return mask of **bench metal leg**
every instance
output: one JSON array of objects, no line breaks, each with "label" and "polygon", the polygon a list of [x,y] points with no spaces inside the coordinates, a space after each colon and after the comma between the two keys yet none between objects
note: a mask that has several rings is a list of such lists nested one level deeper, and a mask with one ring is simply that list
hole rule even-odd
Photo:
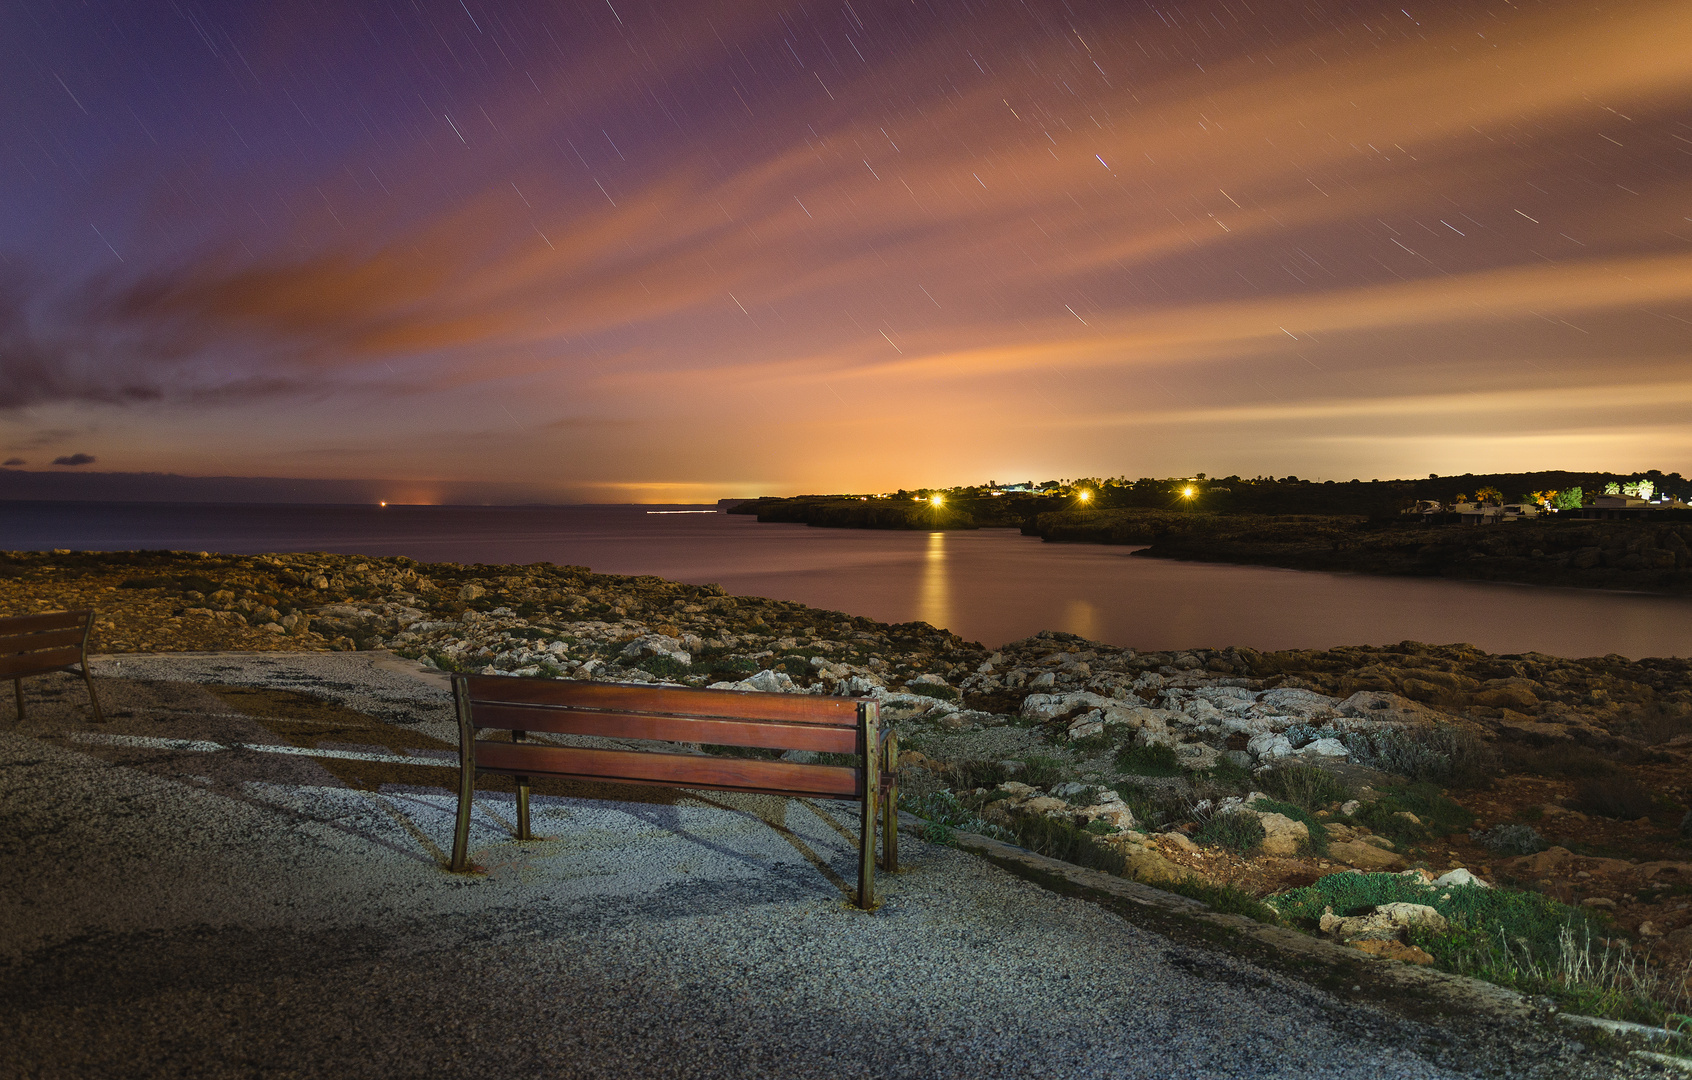
[{"label": "bench metal leg", "polygon": [[898,871],[898,788],[897,781],[898,739],[896,733],[889,732],[886,742],[882,767],[889,782],[882,803],[881,837],[882,849],[882,868],[889,873]]},{"label": "bench metal leg", "polygon": [[865,702],[860,706],[864,757],[864,791],[861,812],[860,858],[857,906],[864,910],[874,910],[878,905],[875,888],[876,838],[879,805],[881,744],[878,710],[875,702]]},{"label": "bench metal leg", "polygon": [[530,785],[528,777],[517,777],[517,841],[528,841],[533,839],[530,827],[530,805],[529,801]]},{"label": "bench metal leg", "polygon": [[103,717],[92,680],[85,663],[82,668],[82,673],[92,706],[95,722],[103,723]]},{"label": "bench metal leg", "polygon": [[454,841],[449,869],[460,872],[468,870],[467,846],[474,792],[474,769],[461,767]]}]

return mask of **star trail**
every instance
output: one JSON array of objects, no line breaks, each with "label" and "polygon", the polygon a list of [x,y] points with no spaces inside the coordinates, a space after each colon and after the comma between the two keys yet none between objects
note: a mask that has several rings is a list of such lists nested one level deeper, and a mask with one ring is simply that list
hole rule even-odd
[{"label": "star trail", "polygon": [[1338,478],[1559,468],[1688,470],[1692,446],[1692,10],[1682,2],[1245,3],[887,2],[756,4],[611,2],[17,3],[0,20],[0,457],[33,470],[74,452],[116,471],[393,479],[395,498],[429,502],[433,483],[496,481],[545,499],[662,500],[980,482],[992,477],[1265,473]]}]

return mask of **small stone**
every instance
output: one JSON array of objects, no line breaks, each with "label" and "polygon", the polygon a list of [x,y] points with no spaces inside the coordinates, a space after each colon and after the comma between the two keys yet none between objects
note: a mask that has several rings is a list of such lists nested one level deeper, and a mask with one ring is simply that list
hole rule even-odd
[{"label": "small stone", "polygon": [[1651,921],[1648,920],[1641,923],[1637,929],[1638,934],[1643,937],[1661,937],[1664,933]]},{"label": "small stone", "polygon": [[465,583],[460,589],[457,597],[461,600],[469,601],[477,599],[485,595],[485,589],[481,586],[474,583]]},{"label": "small stone", "polygon": [[1474,886],[1484,888],[1491,888],[1486,882],[1477,877],[1469,870],[1460,867],[1451,870],[1435,879],[1433,883],[1436,887],[1449,888],[1455,886]]},{"label": "small stone", "polygon": [[1607,897],[1590,897],[1581,901],[1581,906],[1613,911],[1617,906],[1615,900]]},{"label": "small stone", "polygon": [[1340,814],[1349,817],[1355,814],[1361,808],[1361,802],[1355,799],[1351,799],[1343,803],[1340,807]]}]

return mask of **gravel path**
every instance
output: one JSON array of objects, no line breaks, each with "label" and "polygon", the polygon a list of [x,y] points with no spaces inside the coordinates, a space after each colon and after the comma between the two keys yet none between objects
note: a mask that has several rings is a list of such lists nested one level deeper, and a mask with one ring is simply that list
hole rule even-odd
[{"label": "gravel path", "polygon": [[508,841],[513,797],[493,792],[481,799],[472,849],[491,872],[479,879],[445,874],[438,861],[451,836],[450,769],[422,762],[397,766],[416,781],[354,790],[313,759],[246,748],[266,726],[230,717],[219,741],[215,715],[184,732],[198,686],[165,703],[149,678],[308,688],[388,720],[421,720],[384,743],[390,754],[411,736],[445,733],[446,686],[366,653],[122,659],[122,671],[103,663],[107,742],[90,742],[73,686],[33,681],[30,720],[0,730],[0,1073],[28,1076],[473,1076],[814,1077],[1437,1077],[1469,1075],[1440,1035],[1222,956],[1173,943],[1086,902],[1053,895],[963,852],[907,841],[905,872],[883,881],[885,905],[872,915],[850,908],[855,806],[724,795],[657,793],[635,803],[566,795],[536,796],[534,844]]}]

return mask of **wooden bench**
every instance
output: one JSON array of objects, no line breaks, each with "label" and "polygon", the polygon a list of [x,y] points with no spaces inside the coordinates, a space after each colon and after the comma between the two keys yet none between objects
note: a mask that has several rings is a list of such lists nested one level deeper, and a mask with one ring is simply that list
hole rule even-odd
[{"label": "wooden bench", "polygon": [[14,682],[18,721],[24,718],[24,699],[22,681],[24,677],[61,671],[69,672],[78,667],[87,687],[96,721],[104,721],[91,679],[87,659],[87,643],[95,616],[92,609],[0,618],[0,679],[11,678]]},{"label": "wooden bench", "polygon": [[[857,907],[876,908],[874,868],[877,819],[881,819],[883,867],[897,870],[896,735],[881,736],[876,701],[833,697],[459,674],[452,677],[460,736],[460,781],[451,870],[469,871],[467,846],[476,775],[484,772],[514,777],[517,785],[517,840],[530,840],[529,793],[531,778],[541,777],[859,801],[862,812]],[[848,766],[684,753],[594,749],[535,742],[528,735],[535,732],[782,750],[801,750],[851,755],[856,761]],[[509,741],[476,738],[480,728],[509,730]]]}]

